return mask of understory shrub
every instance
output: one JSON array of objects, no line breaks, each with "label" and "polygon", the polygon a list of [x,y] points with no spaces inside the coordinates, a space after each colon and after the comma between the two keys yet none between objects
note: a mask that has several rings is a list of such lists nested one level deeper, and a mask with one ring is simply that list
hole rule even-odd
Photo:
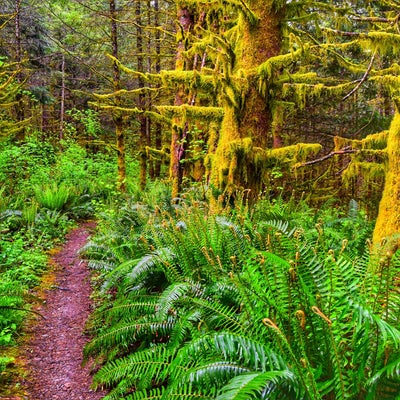
[{"label": "understory shrub", "polygon": [[33,288],[40,284],[41,277],[47,267],[48,251],[63,240],[67,231],[75,224],[75,220],[93,217],[97,205],[114,195],[114,158],[106,154],[99,154],[93,157],[87,154],[86,150],[72,142],[62,143],[64,150],[45,141],[40,141],[33,135],[27,135],[26,142],[17,145],[9,142],[0,143],[0,292],[0,353],[7,355],[0,359],[0,398],[7,374],[6,367],[12,362],[7,352],[10,346],[14,346],[26,316],[32,313],[31,304],[35,299],[31,294]]},{"label": "understory shrub", "polygon": [[42,207],[51,210],[62,210],[73,196],[74,194],[74,189],[70,186],[63,184],[59,184],[56,182],[49,184],[43,184],[39,186],[34,186],[33,189],[37,203]]},{"label": "understory shrub", "polygon": [[171,213],[147,204],[134,203],[106,215],[97,235],[83,250],[90,264],[100,275],[103,302],[93,315],[88,327],[95,336],[85,349],[85,358],[93,357],[102,365],[94,378],[95,385],[110,388],[106,399],[147,399],[196,398],[226,400],[254,399],[393,399],[400,394],[400,314],[398,306],[400,299],[397,281],[400,265],[400,251],[390,257],[370,258],[367,245],[359,246],[370,228],[362,213],[315,215],[303,205],[262,202],[254,209],[246,207],[211,214],[205,205],[187,206],[181,202]]}]

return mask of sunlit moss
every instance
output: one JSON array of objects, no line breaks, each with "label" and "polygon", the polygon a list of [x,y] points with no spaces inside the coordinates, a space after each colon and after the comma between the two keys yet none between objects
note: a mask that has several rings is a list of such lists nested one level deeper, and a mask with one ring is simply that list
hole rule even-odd
[{"label": "sunlit moss", "polygon": [[293,164],[304,162],[308,158],[317,154],[323,147],[319,144],[315,144],[299,143],[294,145],[273,149],[267,151],[267,157],[269,161],[272,161],[277,164]]},{"label": "sunlit moss", "polygon": [[385,167],[381,164],[369,162],[352,161],[342,175],[342,179],[344,184],[349,187],[351,183],[361,177],[364,185],[368,185],[373,182],[375,182],[379,179],[382,179],[385,175]]},{"label": "sunlit moss", "polygon": [[[400,114],[397,109],[390,127],[387,140],[387,157],[388,159],[386,172],[384,189],[379,207],[379,211],[373,235],[373,239],[374,243],[380,243],[383,238],[388,238],[400,232],[400,178]],[[396,246],[400,245],[397,242]]]},{"label": "sunlit moss", "polygon": [[190,118],[203,120],[208,121],[217,121],[223,119],[223,108],[219,107],[209,107],[193,106],[186,104],[178,106],[158,106],[157,109],[163,114],[169,117],[175,116],[181,118]]},{"label": "sunlit moss", "polygon": [[365,138],[360,140],[356,140],[339,137],[334,138],[335,147],[336,151],[341,150],[349,146],[354,149],[358,149],[362,150],[366,149],[377,150],[381,150],[386,148],[388,140],[389,131],[385,130],[378,133],[369,135]]}]

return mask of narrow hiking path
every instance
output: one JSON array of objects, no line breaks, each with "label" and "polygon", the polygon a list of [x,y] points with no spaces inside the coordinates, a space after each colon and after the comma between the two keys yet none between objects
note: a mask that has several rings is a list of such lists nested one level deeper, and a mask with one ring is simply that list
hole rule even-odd
[{"label": "narrow hiking path", "polygon": [[23,399],[36,400],[97,400],[102,398],[106,393],[94,392],[90,387],[92,380],[90,374],[89,367],[82,367],[82,350],[88,338],[84,333],[84,326],[91,310],[91,303],[90,296],[91,292],[89,272],[85,263],[80,260],[78,253],[79,249],[85,244],[91,231],[95,227],[95,223],[85,223],[74,229],[67,236],[67,240],[63,247],[53,256],[51,261],[54,265],[54,279],[51,289],[44,292],[44,301],[37,310],[44,318],[40,318],[28,328],[29,340],[24,351],[28,375],[24,383],[27,397]]}]

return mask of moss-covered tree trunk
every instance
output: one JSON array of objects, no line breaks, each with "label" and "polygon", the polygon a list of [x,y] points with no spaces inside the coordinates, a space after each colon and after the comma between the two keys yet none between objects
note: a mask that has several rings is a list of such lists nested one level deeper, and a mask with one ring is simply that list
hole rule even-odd
[{"label": "moss-covered tree trunk", "polygon": [[[139,152],[140,156],[139,161],[140,168],[139,183],[141,190],[144,190],[146,186],[147,174],[147,159],[146,146],[148,143],[146,117],[144,116],[139,116],[140,130],[140,135]],[[137,61],[137,70],[140,72],[144,72],[144,60],[143,53],[144,55],[143,37],[142,20],[141,16],[142,12],[140,0],[136,4],[135,14],[136,12],[136,39]],[[145,94],[142,90],[139,95],[138,102],[140,108],[145,109]],[[144,86],[143,78],[139,76],[138,83],[139,88],[143,90]]]},{"label": "moss-covered tree trunk", "polygon": [[254,155],[253,149],[257,147],[265,149],[268,143],[267,135],[272,123],[272,114],[270,106],[258,89],[258,83],[257,67],[272,57],[280,54],[281,42],[281,24],[284,14],[284,9],[274,10],[270,1],[260,0],[248,2],[250,8],[257,18],[257,22],[252,21],[243,13],[239,25],[242,31],[240,46],[237,50],[231,78],[227,83],[225,91],[224,114],[218,143],[212,166],[212,183],[221,189],[244,187],[256,192],[260,189],[261,181],[260,177],[254,169],[254,165],[251,161]]},{"label": "moss-covered tree trunk", "polygon": [[[385,178],[385,183],[382,198],[380,202],[378,215],[373,235],[373,243],[378,244],[385,238],[389,239],[396,234],[400,234],[400,112],[397,110],[393,119],[389,132],[387,143],[387,166]],[[399,237],[392,243],[396,248],[400,243]]]},{"label": "moss-covered tree trunk", "polygon": [[[19,64],[20,68],[23,60],[22,49],[21,26],[21,16],[20,18],[22,4],[22,0],[15,0],[15,15],[14,19],[15,37],[15,58],[17,63]],[[16,118],[18,122],[24,121],[25,117],[25,106],[23,100],[23,95],[19,91],[16,95],[15,110],[16,108]],[[19,141],[23,141],[25,136],[25,130],[23,127],[16,133],[16,139]],[[19,72],[16,77],[19,84],[21,85],[24,80],[23,72]]]},{"label": "moss-covered tree trunk", "polygon": [[[117,153],[117,165],[118,173],[117,184],[120,191],[125,193],[126,189],[126,173],[125,150],[125,139],[123,123],[123,119],[121,111],[117,109],[114,113],[113,118],[115,126]],[[117,13],[115,0],[109,0],[109,7],[111,23],[111,38],[112,54],[115,59],[118,59],[119,54],[118,47]],[[120,71],[116,62],[113,60],[113,89],[117,94],[121,89]],[[121,96],[118,94],[115,97],[115,107],[121,107]]]},{"label": "moss-covered tree trunk", "polygon": [[[170,153],[170,178],[172,182],[172,198],[178,197],[181,187],[183,175],[183,167],[181,161],[184,155],[184,136],[187,129],[185,121],[178,117],[174,117],[172,124],[172,133]],[[176,70],[181,71],[185,70],[185,58],[184,54],[185,48],[185,42],[186,36],[193,24],[193,17],[192,12],[187,8],[183,7],[178,9],[179,32],[178,34],[179,38],[178,42],[176,64]],[[177,89],[174,102],[175,106],[180,106],[186,103],[186,97],[184,85],[180,85]]]}]

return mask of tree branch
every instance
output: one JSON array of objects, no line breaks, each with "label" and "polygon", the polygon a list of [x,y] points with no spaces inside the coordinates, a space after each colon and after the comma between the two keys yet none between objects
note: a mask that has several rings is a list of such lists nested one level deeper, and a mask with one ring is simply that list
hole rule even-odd
[{"label": "tree branch", "polygon": [[326,160],[336,155],[347,154],[356,153],[360,150],[354,149],[353,149],[349,146],[350,147],[346,147],[341,150],[333,151],[330,153],[320,158],[308,161],[297,165],[296,167],[303,167],[309,165],[317,164],[318,163]]},{"label": "tree branch", "polygon": [[372,56],[369,64],[367,69],[365,73],[354,89],[350,91],[347,95],[342,98],[342,101],[344,101],[357,91],[360,87],[366,80],[372,68],[373,63],[375,59],[376,54],[376,50],[375,52]]}]

